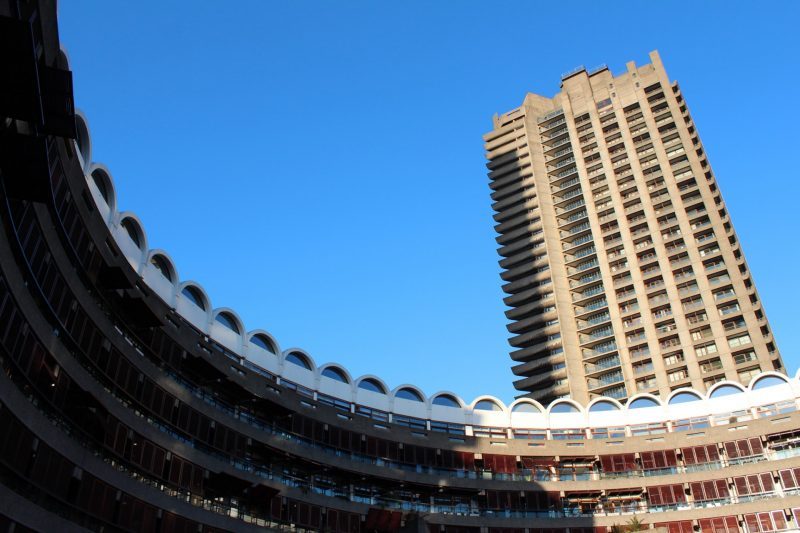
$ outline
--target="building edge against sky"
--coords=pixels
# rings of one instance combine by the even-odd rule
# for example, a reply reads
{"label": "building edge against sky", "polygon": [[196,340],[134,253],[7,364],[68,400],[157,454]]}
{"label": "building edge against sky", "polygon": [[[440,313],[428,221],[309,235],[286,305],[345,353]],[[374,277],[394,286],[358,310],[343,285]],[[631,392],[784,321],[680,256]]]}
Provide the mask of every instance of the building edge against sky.
{"label": "building edge against sky", "polygon": [[544,403],[567,396],[584,403],[603,395],[623,400],[641,392],[664,396],[687,385],[702,392],[723,379],[747,383],[754,374],[771,369],[785,372],[774,338],[717,183],[678,84],[670,82],[657,51],[650,54],[651,63],[640,67],[629,61],[626,72],[614,77],[605,65],[589,71],[582,67],[562,75],[561,90],[553,99],[529,93],[520,107],[494,118],[494,130],[484,136],[502,274],[514,373],[521,377],[513,385]]}

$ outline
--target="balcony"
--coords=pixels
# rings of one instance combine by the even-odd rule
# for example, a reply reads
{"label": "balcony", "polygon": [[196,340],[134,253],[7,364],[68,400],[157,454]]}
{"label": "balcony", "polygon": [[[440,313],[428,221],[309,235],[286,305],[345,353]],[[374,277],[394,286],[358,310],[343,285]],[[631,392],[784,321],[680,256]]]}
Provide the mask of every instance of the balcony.
{"label": "balcony", "polygon": [[586,344],[595,342],[613,335],[613,328],[610,326],[597,329],[588,334],[580,335],[580,344]]}
{"label": "balcony", "polygon": [[578,293],[573,293],[572,297],[573,303],[576,303],[591,297],[595,296],[604,292],[604,288],[602,284],[589,288],[582,292]]}
{"label": "balcony", "polygon": [[570,280],[570,288],[575,288],[580,286],[586,284],[599,280],[603,277],[600,272],[596,272],[589,275],[580,277],[576,280]]}
{"label": "balcony", "polygon": [[617,371],[602,376],[599,378],[587,378],[587,384],[590,390],[593,390],[611,386],[612,385],[620,383],[624,380],[623,375],[621,371]]}
{"label": "balcony", "polygon": [[620,366],[621,362],[618,356],[608,358],[599,360],[594,363],[584,363],[585,374],[591,374],[603,371],[615,367]]}

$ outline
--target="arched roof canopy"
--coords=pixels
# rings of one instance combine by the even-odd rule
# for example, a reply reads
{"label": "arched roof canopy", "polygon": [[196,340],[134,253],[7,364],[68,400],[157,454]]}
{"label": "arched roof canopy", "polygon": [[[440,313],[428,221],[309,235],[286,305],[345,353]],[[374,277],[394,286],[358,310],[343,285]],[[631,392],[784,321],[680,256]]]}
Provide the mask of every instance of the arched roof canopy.
{"label": "arched roof canopy", "polygon": [[401,385],[396,388],[393,392],[394,397],[417,402],[425,403],[425,396],[423,392],[415,386],[409,385]]}
{"label": "arched roof canopy", "polygon": [[438,406],[458,408],[464,407],[464,402],[456,395],[450,392],[443,391],[435,394],[431,398],[431,404]]}
{"label": "arched roof canopy", "polygon": [[749,390],[757,390],[779,385],[788,384],[789,382],[788,378],[784,375],[773,371],[769,371],[758,375],[751,382],[749,386]]}
{"label": "arched roof canopy", "polygon": [[352,380],[348,372],[343,368],[335,364],[329,363],[320,367],[320,376],[329,378],[342,383],[351,384]]}
{"label": "arched roof canopy", "polygon": [[738,383],[727,381],[724,381],[717,383],[709,389],[707,398],[711,399],[716,398],[744,393],[745,389]]}
{"label": "arched roof canopy", "polygon": [[249,333],[249,341],[259,347],[274,355],[278,355],[280,352],[279,345],[269,333],[263,330],[254,330]]}
{"label": "arched roof canopy", "polygon": [[286,362],[294,364],[308,370],[312,370],[316,367],[311,357],[302,350],[295,348],[287,350],[284,354],[284,359]]}
{"label": "arched roof canopy", "polygon": [[148,255],[148,263],[158,270],[165,279],[174,284],[178,281],[178,277],[177,272],[172,261],[166,253],[160,250],[151,250]]}
{"label": "arched roof canopy", "polygon": [[82,160],[83,160],[84,170],[91,164],[92,149],[89,126],[88,125],[88,121],[84,113],[80,110],[76,110],[75,117],[77,137],[75,141]]}
{"label": "arched roof canopy", "polygon": [[89,169],[88,176],[91,181],[102,197],[111,212],[115,212],[116,208],[116,194],[113,179],[109,170],[104,164],[92,163]]}
{"label": "arched roof canopy", "polygon": [[362,376],[356,380],[356,386],[361,389],[384,395],[388,394],[388,388],[384,382],[375,376]]}
{"label": "arched roof canopy", "polygon": [[472,410],[475,411],[507,412],[507,409],[503,403],[497,398],[490,396],[482,396],[477,398],[473,401]]}
{"label": "arched roof canopy", "polygon": [[650,394],[640,394],[634,396],[627,402],[626,406],[627,410],[655,407],[662,407],[662,404],[658,398]]}
{"label": "arched roof canopy", "polygon": [[214,310],[213,317],[216,322],[237,334],[241,335],[244,329],[241,319],[238,316],[231,308],[221,308]]}
{"label": "arched roof canopy", "polygon": [[119,224],[122,229],[124,229],[135,245],[142,251],[147,250],[147,242],[143,227],[139,220],[134,214],[127,212],[120,214],[120,220]]}
{"label": "arched roof canopy", "polygon": [[182,282],[179,287],[181,295],[190,301],[197,307],[206,312],[210,307],[210,301],[207,295],[200,285],[191,281]]}
{"label": "arched roof canopy", "polygon": [[588,412],[602,412],[619,411],[623,410],[623,406],[618,400],[611,398],[598,398],[591,401],[588,406]]}
{"label": "arched roof canopy", "polygon": [[698,401],[702,401],[703,399],[702,395],[693,389],[687,388],[683,388],[675,391],[670,394],[667,401],[667,405],[675,405]]}
{"label": "arched roof canopy", "polygon": [[545,412],[545,408],[538,402],[529,398],[521,398],[510,404],[510,409],[512,413],[520,413],[539,414]]}
{"label": "arched roof canopy", "polygon": [[584,412],[583,407],[575,401],[567,398],[556,400],[548,406],[548,414],[582,413]]}

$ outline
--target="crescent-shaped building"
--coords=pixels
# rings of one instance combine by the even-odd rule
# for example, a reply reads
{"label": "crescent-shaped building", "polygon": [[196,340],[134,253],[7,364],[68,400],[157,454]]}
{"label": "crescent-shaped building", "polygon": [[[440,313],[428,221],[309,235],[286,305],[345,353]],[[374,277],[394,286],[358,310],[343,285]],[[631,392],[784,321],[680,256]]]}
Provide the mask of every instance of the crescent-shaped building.
{"label": "crescent-shaped building", "polygon": [[183,279],[166,251],[149,249],[145,228],[135,214],[118,211],[112,172],[93,158],[88,119],[74,109],[68,59],[58,39],[55,2],[0,2],[2,140],[0,146],[0,492],[0,531],[208,532],[281,530],[347,532],[552,533],[604,532],[637,522],[671,531],[787,531],[800,525],[800,378],[764,371],[744,385],[724,380],[703,391],[683,387],[666,395],[636,394],[624,403],[603,396],[586,403],[560,398],[546,405],[526,397],[507,404],[489,395],[466,401],[448,390],[428,394],[411,384],[392,386],[373,374],[356,377],[336,363],[319,364],[301,348],[284,348],[264,329],[250,328],[233,309],[215,307],[201,284]]}

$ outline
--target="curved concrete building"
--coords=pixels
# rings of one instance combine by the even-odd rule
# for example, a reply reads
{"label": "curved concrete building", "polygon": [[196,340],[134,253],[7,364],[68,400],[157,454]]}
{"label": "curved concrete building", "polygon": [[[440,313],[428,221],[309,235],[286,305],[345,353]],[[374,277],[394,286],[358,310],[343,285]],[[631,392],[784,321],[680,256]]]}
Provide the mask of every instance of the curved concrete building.
{"label": "curved concrete building", "polygon": [[428,395],[410,383],[393,386],[373,375],[355,377],[339,364],[319,364],[301,348],[283,348],[265,329],[249,328],[233,309],[217,308],[199,283],[184,280],[166,251],[148,249],[146,230],[134,214],[118,212],[112,171],[94,160],[87,118],[73,108],[69,64],[59,44],[54,2],[0,3],[0,34],[5,62],[0,153],[0,462],[0,531],[206,532],[279,530],[344,532],[571,533],[605,532],[634,520],[672,532],[777,531],[797,528],[800,509],[800,379],[775,372],[758,373],[746,385],[724,380],[704,391],[684,387],[668,395],[634,394],[624,405],[611,397],[584,402],[561,399],[546,405],[526,397],[508,404],[486,395],[468,402],[447,390]]}

